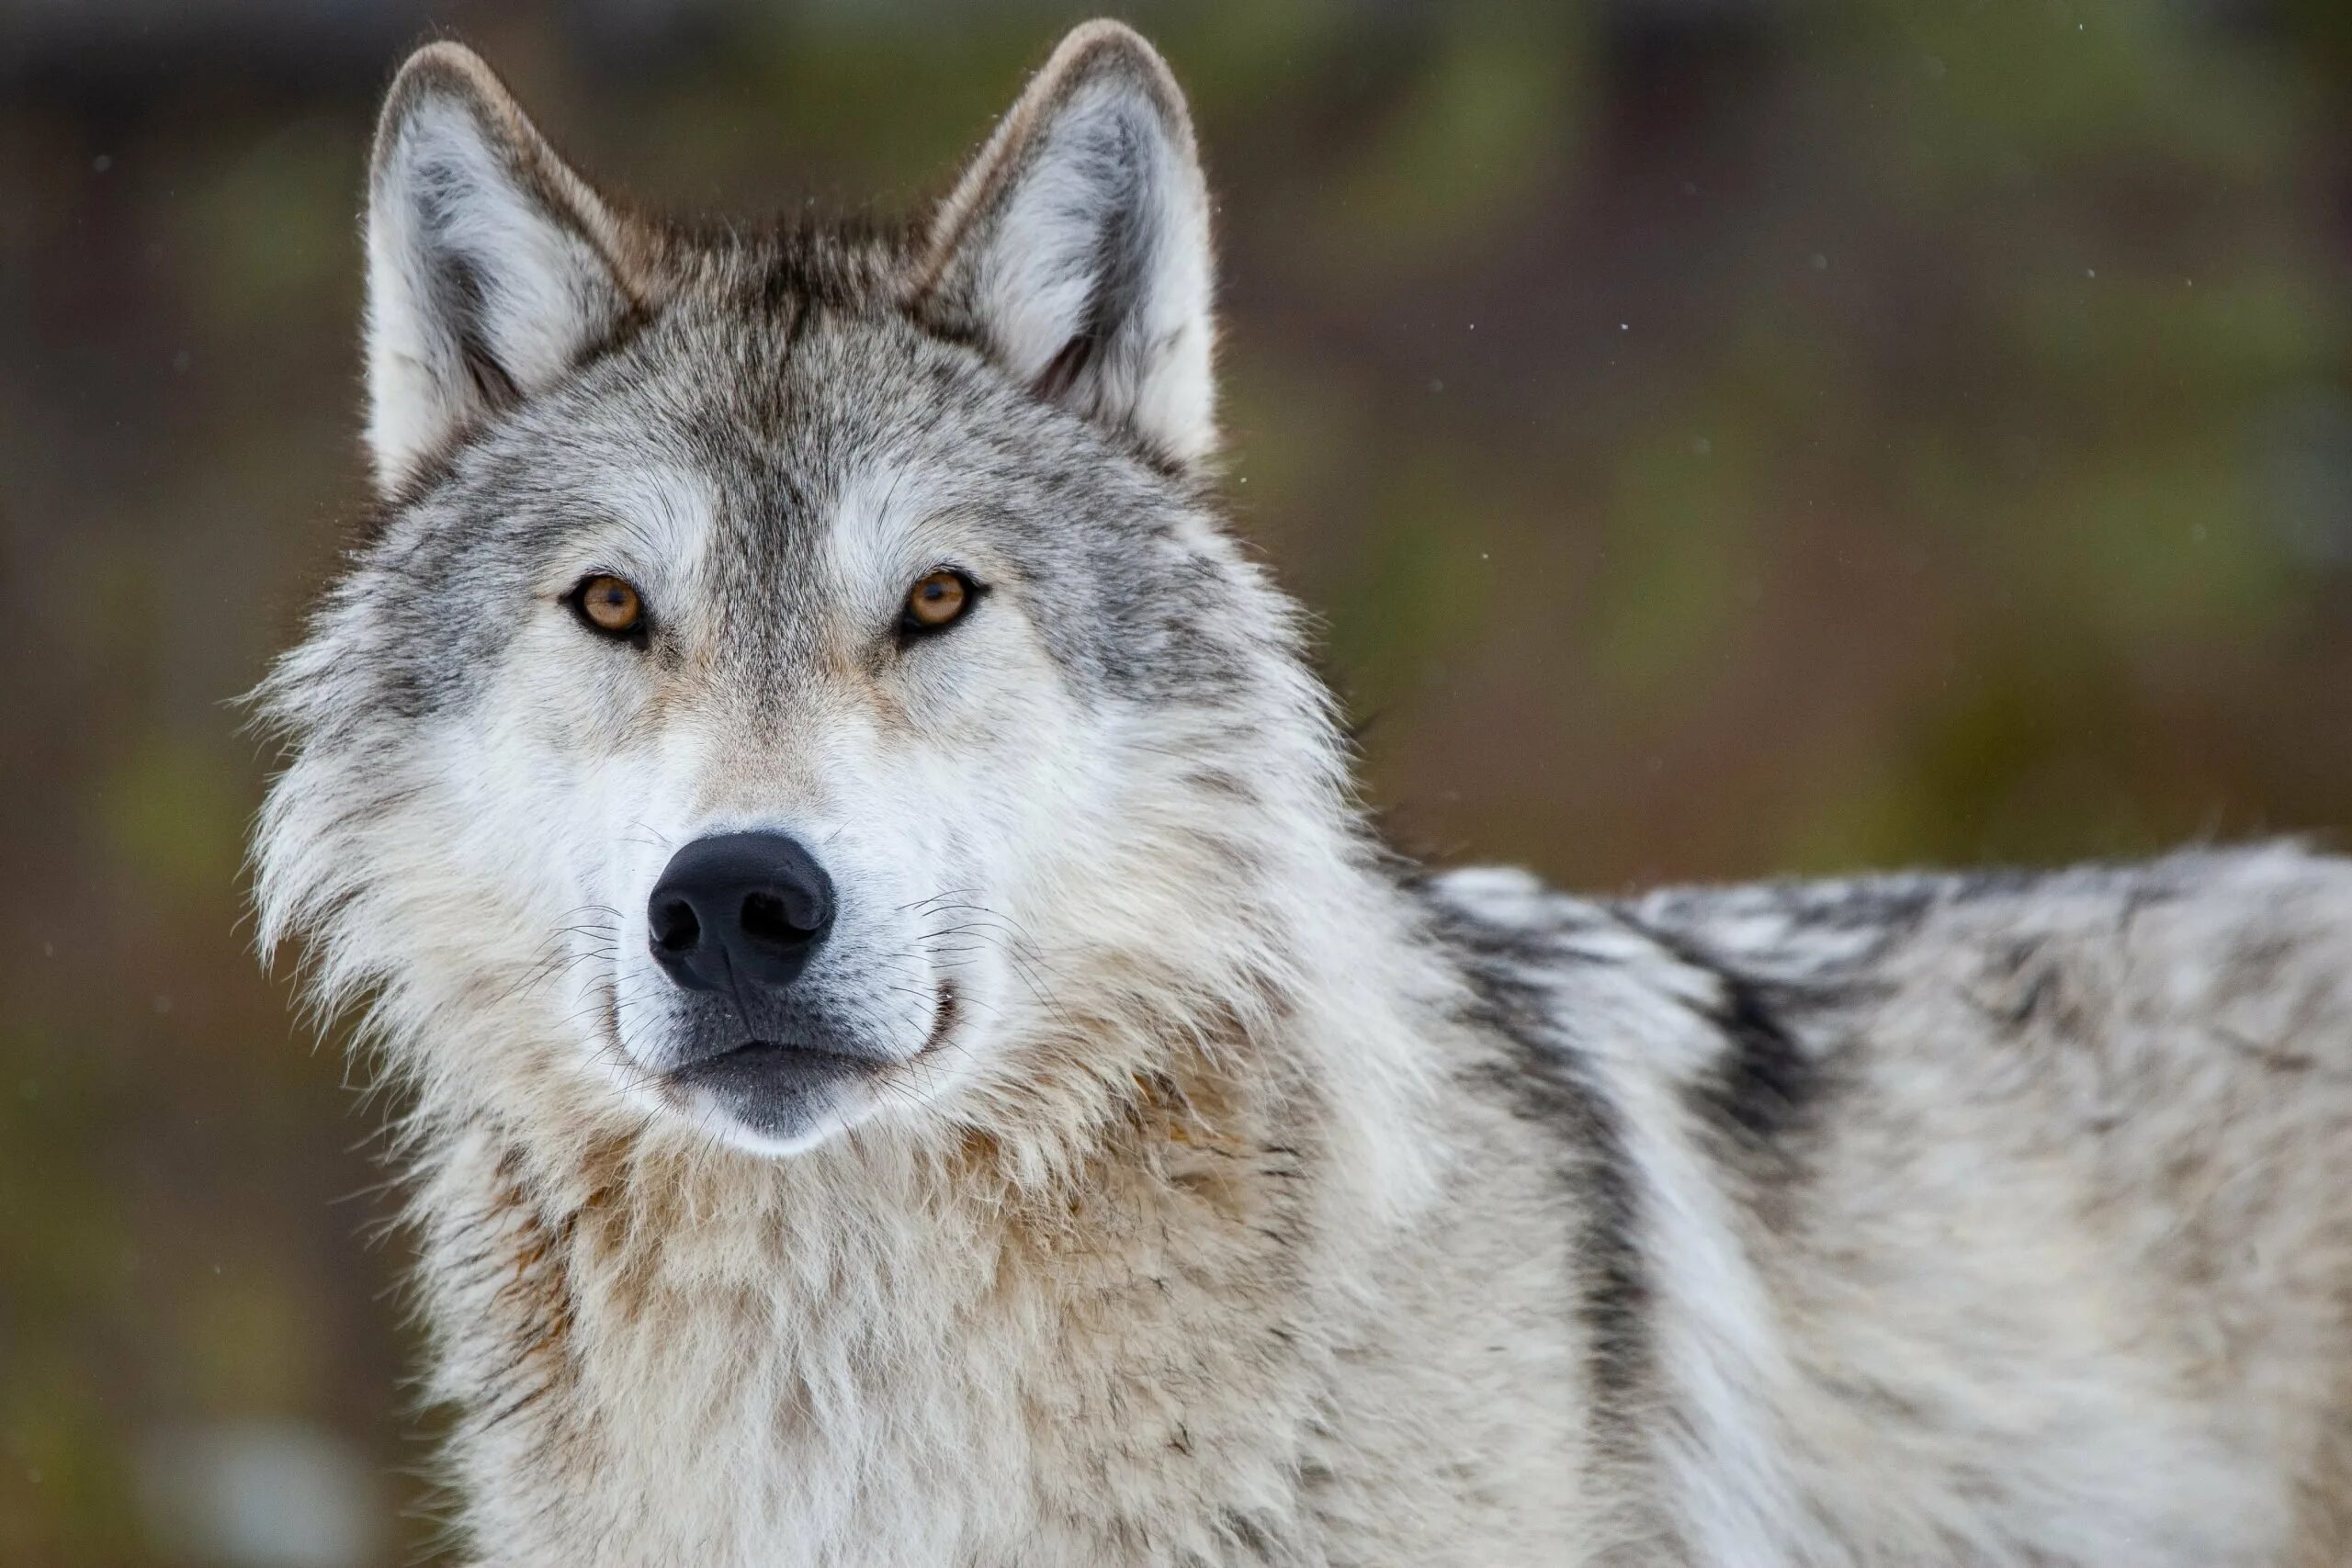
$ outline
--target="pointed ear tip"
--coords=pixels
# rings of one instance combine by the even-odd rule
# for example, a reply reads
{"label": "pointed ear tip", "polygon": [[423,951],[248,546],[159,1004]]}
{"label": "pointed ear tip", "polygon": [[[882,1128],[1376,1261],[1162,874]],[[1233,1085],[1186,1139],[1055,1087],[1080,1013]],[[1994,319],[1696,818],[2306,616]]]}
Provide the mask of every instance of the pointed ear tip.
{"label": "pointed ear tip", "polygon": [[1121,51],[1137,59],[1157,62],[1161,60],[1158,51],[1141,33],[1124,20],[1103,16],[1077,24],[1065,36],[1055,51],[1057,55],[1070,56],[1100,50]]}
{"label": "pointed ear tip", "polygon": [[386,93],[387,107],[411,94],[450,89],[492,97],[506,96],[506,89],[488,62],[477,51],[456,40],[439,39],[422,45],[410,54],[400,67]]}
{"label": "pointed ear tip", "polygon": [[1148,86],[1168,109],[1181,118],[1185,116],[1184,99],[1173,73],[1159,51],[1139,32],[1123,20],[1101,17],[1076,26],[1062,39],[1039,77],[1067,83],[1108,74],[1124,74]]}
{"label": "pointed ear tip", "polygon": [[434,99],[455,99],[505,114],[511,113],[512,95],[481,54],[455,40],[440,39],[418,47],[401,64],[385,93],[377,128],[375,155],[379,165],[396,130],[419,105]]}

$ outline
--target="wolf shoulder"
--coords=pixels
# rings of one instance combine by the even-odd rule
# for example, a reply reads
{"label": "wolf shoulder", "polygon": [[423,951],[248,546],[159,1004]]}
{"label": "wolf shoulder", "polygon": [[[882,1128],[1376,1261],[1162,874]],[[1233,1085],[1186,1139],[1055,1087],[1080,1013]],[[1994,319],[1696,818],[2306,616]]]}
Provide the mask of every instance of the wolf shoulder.
{"label": "wolf shoulder", "polygon": [[1618,902],[1573,899],[1519,874],[1477,870],[1432,880],[1428,905],[1497,1032],[1521,1042],[1504,1065],[1569,1086],[1561,1140],[1600,1145],[1570,1167],[1587,1172],[1633,1306],[1605,1317],[1636,1407],[1678,1413],[1655,1480],[1659,1517],[1684,1523],[1706,1561],[1757,1562],[1756,1541],[1811,1541],[1804,1562],[1949,1562],[1951,1541],[1975,1540],[1977,1562],[2338,1562],[2352,1531],[2339,1504],[2352,1477],[2344,1412],[2352,1394],[2352,1215],[2341,1174],[2352,1166],[2352,864],[2287,844],[2045,873],[1918,875],[1663,891]]}
{"label": "wolf shoulder", "polygon": [[1613,901],[1572,897],[1515,870],[1474,867],[1430,879],[1428,904],[1476,984],[1516,988],[1521,1023],[1623,1069],[1677,1075],[1722,1069],[1766,1103],[1724,1103],[1733,1121],[1768,1134],[1813,1108],[1771,1100],[1826,1100],[1866,1081],[1992,1105],[2011,1101],[2098,1128],[2173,1099],[2253,1108],[2269,1083],[2342,1096],[2352,1122],[2352,862],[2290,842],[2183,852],[2146,862],[2033,871],[1918,874],[1674,888]]}

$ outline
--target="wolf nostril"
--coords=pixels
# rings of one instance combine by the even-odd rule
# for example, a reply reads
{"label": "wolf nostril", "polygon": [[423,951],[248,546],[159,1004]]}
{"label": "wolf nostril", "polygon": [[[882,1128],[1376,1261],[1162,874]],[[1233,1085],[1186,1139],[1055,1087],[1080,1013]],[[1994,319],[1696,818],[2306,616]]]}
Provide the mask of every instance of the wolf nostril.
{"label": "wolf nostril", "polygon": [[699,921],[691,905],[684,899],[673,899],[662,906],[653,918],[651,933],[655,946],[666,953],[682,954],[691,951],[697,945],[701,933]]}
{"label": "wolf nostril", "polygon": [[743,897],[743,910],[738,918],[743,922],[743,935],[755,941],[789,946],[791,942],[804,942],[822,921],[807,921],[797,919],[786,902],[775,894],[746,894]]}
{"label": "wolf nostril", "polygon": [[780,943],[795,942],[807,933],[792,921],[781,898],[770,893],[753,891],[743,898],[739,917],[744,933],[756,940]]}
{"label": "wolf nostril", "polygon": [[755,832],[706,837],[679,849],[657,882],[648,901],[648,944],[654,959],[680,987],[695,990],[738,990],[741,987],[778,988],[795,982],[832,925],[835,907],[831,880],[798,841],[780,833]]}

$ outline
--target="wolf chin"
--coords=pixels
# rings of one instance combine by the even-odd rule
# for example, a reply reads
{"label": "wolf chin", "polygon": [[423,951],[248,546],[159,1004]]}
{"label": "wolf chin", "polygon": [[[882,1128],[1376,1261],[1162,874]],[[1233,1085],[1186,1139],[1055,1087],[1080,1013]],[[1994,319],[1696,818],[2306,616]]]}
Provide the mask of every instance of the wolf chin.
{"label": "wolf chin", "polygon": [[1099,22],[1062,43],[929,220],[899,231],[665,226],[624,210],[567,168],[477,57],[435,43],[398,74],[374,146],[367,216],[368,436],[381,502],[261,699],[288,747],[256,836],[263,942],[300,942],[313,997],[394,1079],[457,1549],[495,1565],[2335,1565],[2352,1559],[2351,874],[2288,846],[2046,875],[1911,876],[1578,900],[1507,870],[1427,874],[1377,845],[1293,607],[1217,515],[1209,205],[1182,96],[1145,41]]}

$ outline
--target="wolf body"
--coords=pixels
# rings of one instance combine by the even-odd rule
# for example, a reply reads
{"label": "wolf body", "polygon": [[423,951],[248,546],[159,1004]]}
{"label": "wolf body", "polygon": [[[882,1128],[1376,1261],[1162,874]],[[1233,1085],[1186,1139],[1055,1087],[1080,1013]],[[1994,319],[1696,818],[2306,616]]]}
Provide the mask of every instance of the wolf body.
{"label": "wolf body", "polygon": [[[369,177],[369,434],[382,504],[262,697],[289,745],[256,837],[266,942],[303,937],[320,1003],[350,1008],[411,1106],[399,1126],[459,1550],[495,1565],[1495,1565],[2337,1564],[2352,1552],[2351,872],[2290,846],[2185,854],[2138,868],[1696,890],[1588,902],[1507,871],[1427,874],[1374,842],[1293,609],[1216,515],[1208,208],[1182,97],[1141,39],[1098,23],[1065,41],[931,220],[904,231],[682,230],[628,215],[563,165],[479,59],[447,43],[420,51],[391,88]],[[768,856],[713,894],[713,856]]]}

